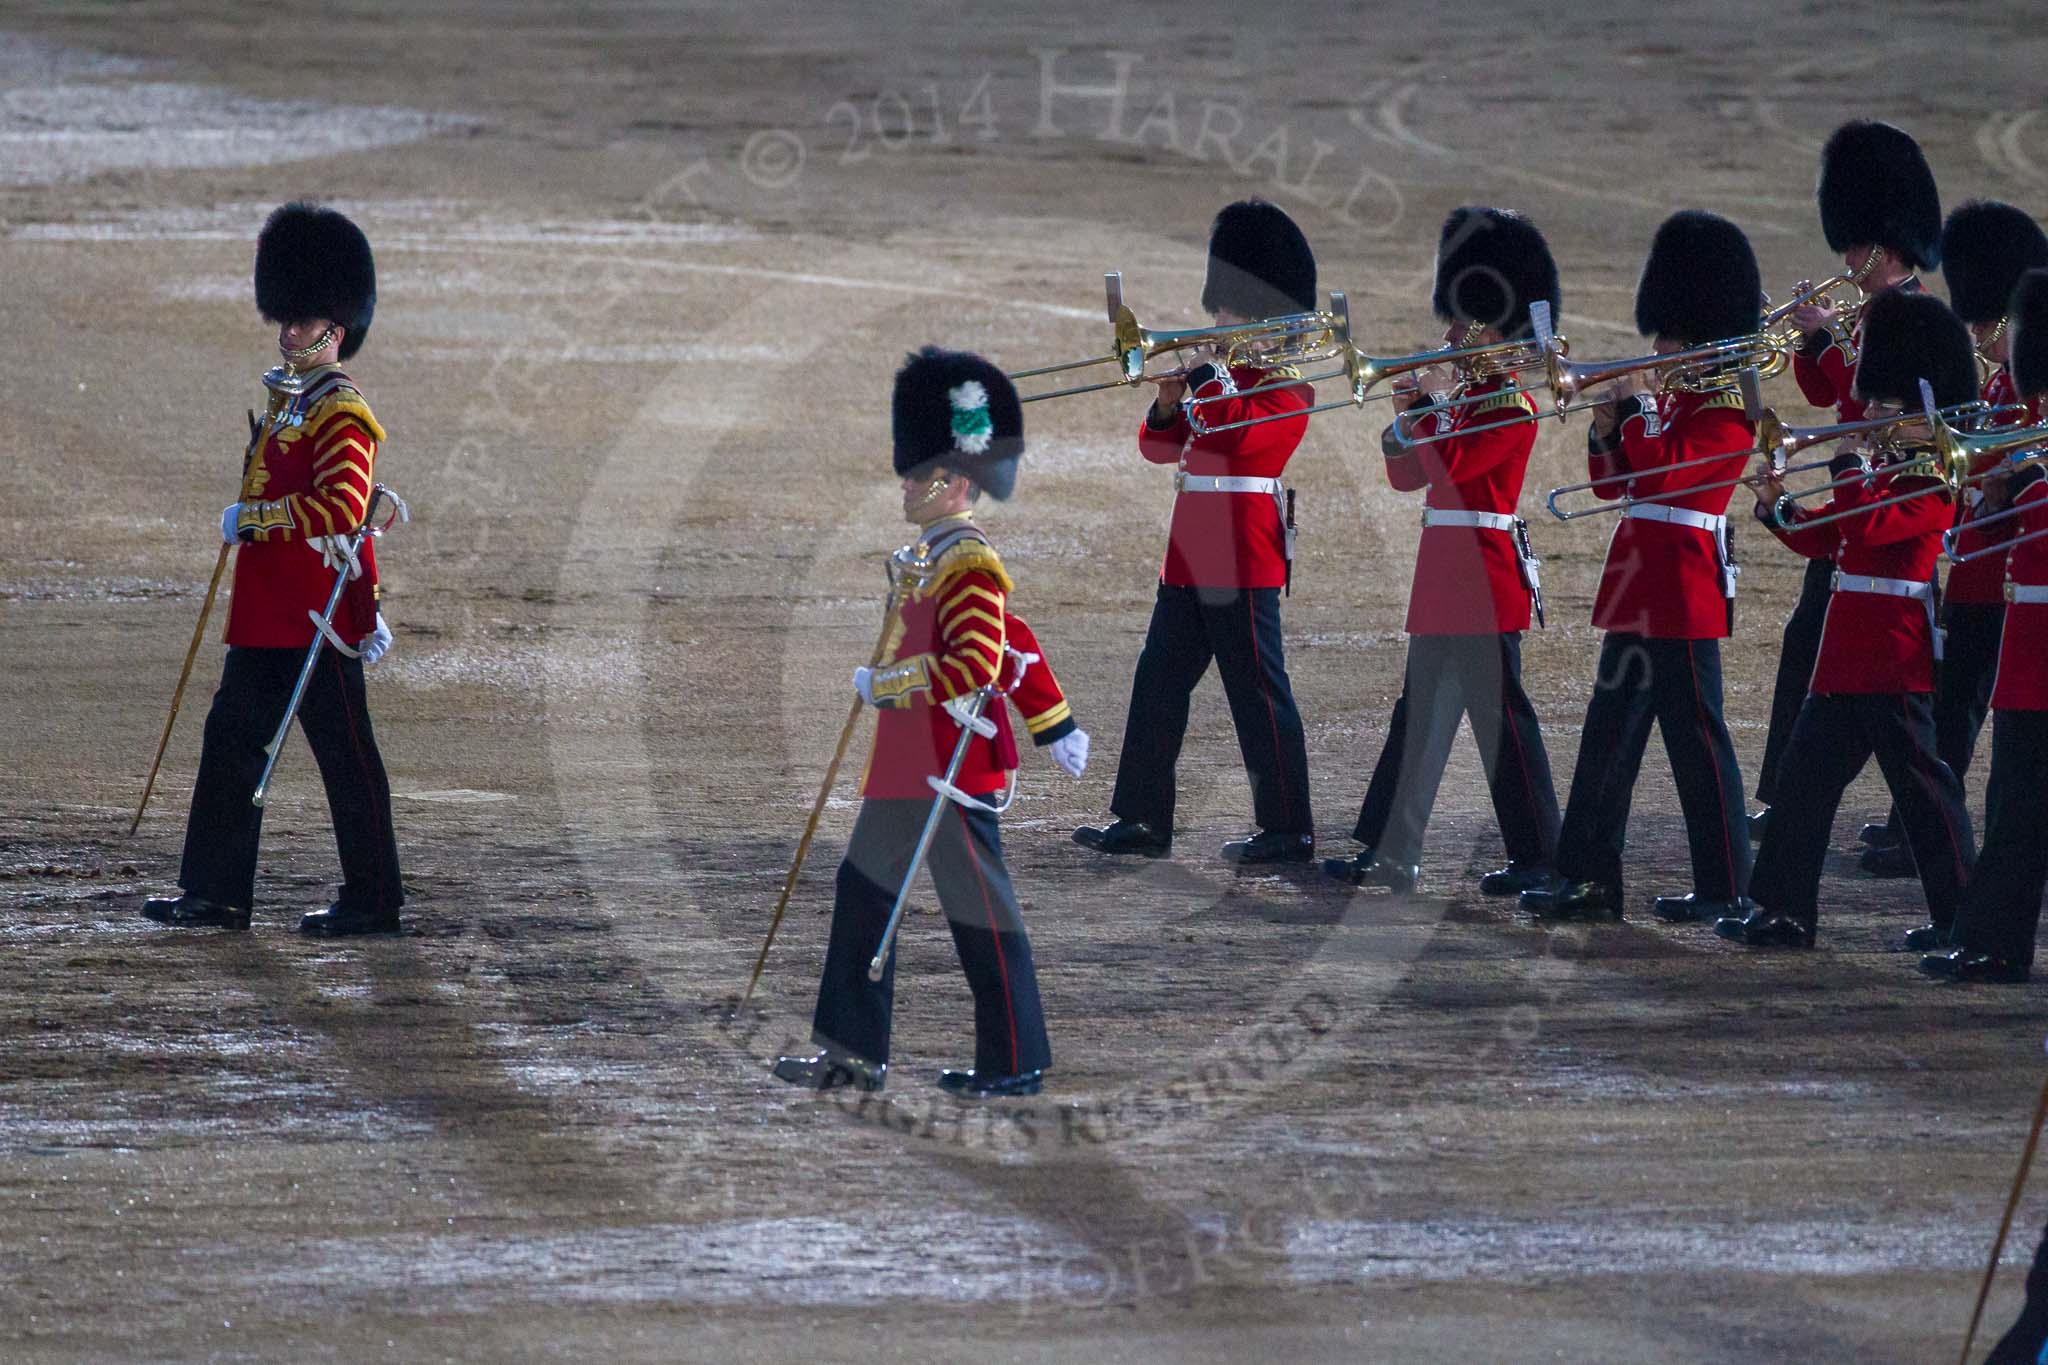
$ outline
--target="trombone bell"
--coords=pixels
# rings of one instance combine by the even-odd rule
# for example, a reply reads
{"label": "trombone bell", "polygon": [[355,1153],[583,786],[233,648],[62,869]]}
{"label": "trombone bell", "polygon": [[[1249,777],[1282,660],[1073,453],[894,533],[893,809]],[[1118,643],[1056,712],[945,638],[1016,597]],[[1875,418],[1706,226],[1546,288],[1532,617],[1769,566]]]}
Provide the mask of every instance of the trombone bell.
{"label": "trombone bell", "polygon": [[1105,275],[1105,310],[1113,331],[1109,353],[1008,373],[1013,381],[1107,365],[1114,376],[1097,382],[1020,395],[1020,402],[1030,402],[1184,377],[1191,366],[1149,373],[1145,367],[1155,356],[1199,348],[1214,349],[1231,365],[1311,363],[1336,356],[1348,342],[1348,318],[1333,312],[1310,311],[1247,322],[1170,331],[1144,328],[1124,301],[1120,272]]}

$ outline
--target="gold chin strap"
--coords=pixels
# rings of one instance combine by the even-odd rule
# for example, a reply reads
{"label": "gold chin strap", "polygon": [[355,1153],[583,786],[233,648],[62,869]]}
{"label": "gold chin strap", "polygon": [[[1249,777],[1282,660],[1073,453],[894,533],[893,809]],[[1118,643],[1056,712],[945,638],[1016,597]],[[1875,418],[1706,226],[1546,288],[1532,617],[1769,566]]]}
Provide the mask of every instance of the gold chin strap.
{"label": "gold chin strap", "polygon": [[923,494],[911,510],[913,520],[942,495],[950,485],[952,475],[948,474],[940,474],[932,480]]}
{"label": "gold chin strap", "polygon": [[331,323],[314,341],[303,347],[294,349],[280,345],[280,351],[288,366],[293,370],[325,349],[332,342],[336,328]]}
{"label": "gold chin strap", "polygon": [[1979,369],[1980,388],[1989,383],[2002,367],[2003,363],[1993,357],[1992,351],[2007,331],[2011,319],[2007,316],[2000,319],[1981,344],[1975,347],[1974,353]]}

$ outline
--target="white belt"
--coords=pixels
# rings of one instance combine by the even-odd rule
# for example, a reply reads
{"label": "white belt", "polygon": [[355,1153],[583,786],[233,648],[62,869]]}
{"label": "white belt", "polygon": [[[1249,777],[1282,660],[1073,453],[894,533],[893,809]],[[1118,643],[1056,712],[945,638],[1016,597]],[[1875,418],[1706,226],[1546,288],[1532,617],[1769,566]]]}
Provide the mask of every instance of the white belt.
{"label": "white belt", "polygon": [[2004,586],[2004,596],[2007,603],[2038,604],[2048,603],[2048,584],[2019,584],[2008,581]]}
{"label": "white belt", "polygon": [[1726,526],[1726,517],[1678,507],[1659,504],[1633,503],[1624,508],[1623,517],[1689,526],[1718,535]]}
{"label": "white belt", "polygon": [[1945,657],[1945,632],[1937,622],[1933,588],[1929,582],[1847,574],[1836,569],[1831,581],[1834,591],[1886,595],[1917,600],[1923,603],[1928,620],[1933,649],[1933,657],[1938,663]]}
{"label": "white belt", "polygon": [[1509,532],[1514,529],[1516,519],[1512,514],[1464,510],[1423,508],[1421,523],[1423,527],[1440,526],[1453,526]]}
{"label": "white belt", "polygon": [[1662,504],[1648,503],[1631,503],[1623,509],[1623,517],[1691,527],[1706,532],[1714,537],[1717,561],[1720,565],[1723,597],[1732,601],[1736,594],[1736,583],[1742,569],[1733,561],[1728,539],[1727,516]]}
{"label": "white belt", "polygon": [[1278,498],[1283,490],[1282,480],[1276,478],[1245,476],[1206,476],[1177,472],[1175,478],[1176,491],[1194,493],[1219,493],[1262,494]]}
{"label": "white belt", "polygon": [[1517,535],[1518,519],[1513,514],[1456,509],[1435,509],[1424,507],[1420,524],[1426,529],[1434,526],[1485,529],[1514,534],[1513,544],[1525,587],[1530,594],[1540,616],[1541,608],[1540,560],[1535,557],[1525,534]]}
{"label": "white belt", "polygon": [[1931,602],[1932,592],[1931,586],[1928,582],[1848,574],[1836,570],[1831,581],[1834,591],[1895,596]]}

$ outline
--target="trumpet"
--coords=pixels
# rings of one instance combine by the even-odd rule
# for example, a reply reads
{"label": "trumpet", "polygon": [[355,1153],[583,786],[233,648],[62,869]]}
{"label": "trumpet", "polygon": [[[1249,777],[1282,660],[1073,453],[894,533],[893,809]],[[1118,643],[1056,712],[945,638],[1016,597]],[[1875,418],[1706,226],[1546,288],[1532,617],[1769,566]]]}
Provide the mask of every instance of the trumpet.
{"label": "trumpet", "polygon": [[[1763,330],[1778,337],[1787,351],[1798,351],[1806,339],[1791,319],[1791,313],[1806,305],[1835,311],[1834,324],[1840,343],[1853,365],[1857,351],[1855,337],[1862,313],[1870,298],[1863,284],[1880,260],[1880,253],[1873,250],[1857,270],[1833,275],[1817,284],[1803,280],[1793,286],[1793,296],[1786,304],[1770,309],[1763,318]],[[1835,292],[1850,286],[1859,290],[1854,300],[1836,300]]]}
{"label": "trumpet", "polygon": [[1169,331],[1144,328],[1123,300],[1121,272],[1109,272],[1104,277],[1107,316],[1114,332],[1108,354],[1010,372],[1013,381],[1103,366],[1115,368],[1115,378],[1020,396],[1020,402],[1032,402],[1184,377],[1195,367],[1184,365],[1170,371],[1148,372],[1145,366],[1157,356],[1198,348],[1216,349],[1230,364],[1290,365],[1316,362],[1338,354],[1338,336],[1348,337],[1348,316],[1340,313],[1342,295],[1332,295],[1333,311],[1299,312],[1251,322]]}

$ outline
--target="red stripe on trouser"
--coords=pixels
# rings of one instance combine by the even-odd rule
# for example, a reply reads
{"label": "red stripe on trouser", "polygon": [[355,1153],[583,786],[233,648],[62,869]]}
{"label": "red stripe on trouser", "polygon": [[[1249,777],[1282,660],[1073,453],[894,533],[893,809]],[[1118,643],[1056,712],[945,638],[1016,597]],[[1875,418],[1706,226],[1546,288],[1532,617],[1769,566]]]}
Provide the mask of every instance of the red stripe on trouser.
{"label": "red stripe on trouser", "polygon": [[[381,803],[375,799],[375,781],[361,739],[354,711],[349,699],[338,655],[330,655],[337,689],[348,725],[350,736],[365,789],[371,796],[370,806],[375,817],[373,822],[380,849],[384,833]],[[377,863],[378,890],[386,894],[383,898],[388,899],[388,888],[383,885],[384,868],[380,856]],[[389,908],[379,904],[378,909]],[[348,872],[344,867],[344,879]]]}
{"label": "red stripe on trouser", "polygon": [[1715,781],[1717,792],[1717,807],[1721,814],[1719,821],[1723,838],[1724,862],[1730,896],[1741,895],[1744,889],[1736,886],[1728,821],[1725,817],[1727,806],[1704,710],[1696,659],[1696,642],[1687,640],[1689,666],[1694,690],[1696,721]]}
{"label": "red stripe on trouser", "polygon": [[[1499,709],[1515,745],[1525,793],[1525,809],[1533,826],[1537,822],[1536,806],[1525,750],[1519,736],[1519,728],[1506,696],[1508,680],[1505,646],[1499,646],[1500,686],[1498,690]],[[1540,828],[1537,832],[1537,840],[1540,846],[1541,834]]]}
{"label": "red stripe on trouser", "polygon": [[[1952,864],[1958,888],[1965,887],[1968,875],[1960,855],[1961,848],[1957,833],[1947,814],[1945,807],[1939,800],[1934,800],[1933,783],[1926,778],[1924,774],[1918,774],[1921,784],[1927,792],[1941,817],[1950,845]],[[1909,694],[1901,694],[1902,717],[1906,719],[1910,729],[1910,710],[1907,704]]]}
{"label": "red stripe on trouser", "polygon": [[995,946],[1008,1026],[1011,1054],[1010,1073],[1015,1074],[1019,1068],[1019,1050],[1013,1000],[1007,974],[1007,967],[986,880],[982,875],[975,849],[971,828],[967,823],[964,810],[955,805],[955,812],[960,820],[970,865],[975,872]]}
{"label": "red stripe on trouser", "polygon": [[1250,640],[1252,645],[1260,692],[1269,714],[1269,728],[1273,744],[1275,769],[1280,785],[1280,792],[1288,817],[1292,815],[1291,795],[1286,778],[1277,727],[1277,715],[1264,677],[1262,656],[1259,650],[1251,589],[1241,589],[1246,605]]}

